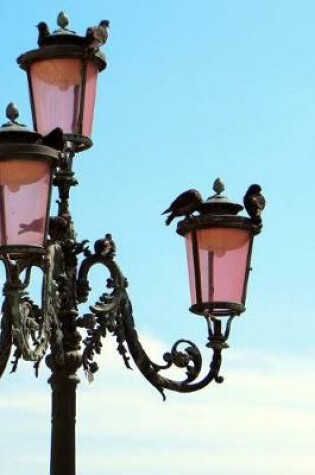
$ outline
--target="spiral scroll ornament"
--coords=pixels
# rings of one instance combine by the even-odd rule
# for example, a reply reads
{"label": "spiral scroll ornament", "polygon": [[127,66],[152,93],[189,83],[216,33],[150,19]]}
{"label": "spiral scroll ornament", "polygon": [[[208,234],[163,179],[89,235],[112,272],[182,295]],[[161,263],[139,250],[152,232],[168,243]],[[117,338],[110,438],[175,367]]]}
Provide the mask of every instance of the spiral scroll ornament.
{"label": "spiral scroll ornament", "polygon": [[[208,384],[213,380],[220,383],[224,380],[219,375],[221,360],[221,351],[225,346],[213,345],[213,358],[206,376],[198,381],[202,367],[202,358],[200,350],[193,342],[183,339],[178,340],[167,353],[163,355],[164,364],[158,364],[152,361],[142,346],[136,330],[133,315],[132,305],[127,292],[127,281],[114,259],[113,247],[102,245],[100,240],[95,244],[96,253],[89,255],[82,263],[78,275],[77,292],[81,302],[87,301],[90,288],[88,278],[89,271],[95,264],[103,264],[109,272],[110,277],[107,281],[107,290],[91,308],[90,312],[77,319],[78,326],[87,330],[87,336],[83,341],[85,347],[83,351],[83,367],[89,381],[93,380],[99,366],[94,360],[95,356],[101,353],[102,345],[102,340],[109,333],[116,337],[118,351],[122,357],[127,368],[131,367],[130,363],[131,358],[144,376],[165,398],[164,389],[180,392],[191,392],[200,389]],[[185,377],[180,381],[176,381],[163,376],[162,372],[174,366],[185,371]]]}

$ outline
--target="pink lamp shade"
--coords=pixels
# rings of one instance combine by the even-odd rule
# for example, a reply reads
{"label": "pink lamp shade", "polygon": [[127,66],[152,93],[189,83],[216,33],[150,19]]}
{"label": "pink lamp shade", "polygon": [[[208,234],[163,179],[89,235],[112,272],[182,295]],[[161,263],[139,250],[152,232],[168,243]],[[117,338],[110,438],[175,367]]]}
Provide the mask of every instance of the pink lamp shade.
{"label": "pink lamp shade", "polygon": [[98,69],[97,65],[91,61],[86,61],[79,58],[53,58],[37,61],[31,64],[30,71],[30,80],[33,102],[35,128],[40,134],[44,135],[48,133],[53,129],[60,126],[65,134],[77,134],[90,137],[92,130],[95,103]]}
{"label": "pink lamp shade", "polygon": [[250,229],[232,228],[212,228],[194,230],[186,235],[186,245],[188,261],[190,289],[192,305],[201,310],[206,309],[214,315],[225,315],[230,314],[233,307],[236,313],[240,313],[244,308],[252,244],[252,233]]}
{"label": "pink lamp shade", "polygon": [[51,165],[50,161],[26,159],[0,160],[0,246],[26,246],[43,247],[45,242],[46,228],[46,221],[50,195]]}

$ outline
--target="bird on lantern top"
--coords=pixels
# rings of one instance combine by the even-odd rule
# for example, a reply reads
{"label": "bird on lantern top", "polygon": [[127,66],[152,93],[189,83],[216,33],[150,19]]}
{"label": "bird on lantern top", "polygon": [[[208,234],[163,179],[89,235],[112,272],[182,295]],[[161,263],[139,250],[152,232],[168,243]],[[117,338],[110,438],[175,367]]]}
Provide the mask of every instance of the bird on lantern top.
{"label": "bird on lantern top", "polygon": [[176,217],[184,216],[189,217],[193,212],[198,210],[199,207],[203,200],[201,195],[198,191],[194,189],[190,189],[180,194],[162,214],[163,215],[169,213],[169,215],[164,223],[168,226],[172,221]]}
{"label": "bird on lantern top", "polygon": [[99,24],[99,25],[93,27],[89,27],[86,32],[86,42],[88,49],[95,50],[99,50],[101,46],[103,46],[106,42],[108,38],[108,29],[111,23],[107,20],[102,20]]}
{"label": "bird on lantern top", "polygon": [[245,195],[243,200],[244,206],[248,214],[254,223],[260,225],[262,224],[262,220],[261,215],[266,205],[266,201],[264,197],[261,192],[262,190],[260,185],[256,184],[252,184],[248,189]]}
{"label": "bird on lantern top", "polygon": [[38,37],[38,46],[41,47],[48,36],[50,36],[50,31],[48,25],[44,22],[42,21],[36,25],[39,34]]}

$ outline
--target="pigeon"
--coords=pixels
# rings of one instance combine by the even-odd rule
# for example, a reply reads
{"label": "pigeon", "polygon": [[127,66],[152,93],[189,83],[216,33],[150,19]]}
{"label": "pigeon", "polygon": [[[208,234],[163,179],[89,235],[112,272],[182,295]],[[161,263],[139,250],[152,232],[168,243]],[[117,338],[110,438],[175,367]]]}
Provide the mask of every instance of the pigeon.
{"label": "pigeon", "polygon": [[198,209],[202,201],[201,195],[196,189],[191,189],[186,191],[181,194],[171,203],[170,207],[163,212],[162,215],[165,214],[170,213],[166,220],[165,224],[168,226],[175,217],[184,216],[188,217],[195,211]]}
{"label": "pigeon", "polygon": [[102,20],[98,26],[90,27],[87,29],[86,34],[86,43],[88,48],[94,50],[99,50],[100,47],[106,43],[108,36],[108,30],[110,23],[108,20]]}
{"label": "pigeon", "polygon": [[64,147],[64,144],[63,131],[60,127],[56,127],[56,128],[42,138],[42,144],[53,148],[59,151],[63,151]]}
{"label": "pigeon", "polygon": [[50,31],[48,26],[47,23],[43,22],[40,22],[37,26],[39,32],[38,41],[38,45],[40,48],[43,44],[45,39],[50,35]]}
{"label": "pigeon", "polygon": [[245,195],[243,200],[244,206],[248,214],[254,223],[260,225],[262,224],[261,214],[265,207],[266,202],[264,197],[261,193],[261,189],[260,185],[256,184],[252,184],[248,189]]}
{"label": "pigeon", "polygon": [[112,238],[112,235],[108,232],[103,239],[100,239],[95,242],[94,247],[95,253],[103,256],[114,257],[116,251],[116,247],[115,243]]}

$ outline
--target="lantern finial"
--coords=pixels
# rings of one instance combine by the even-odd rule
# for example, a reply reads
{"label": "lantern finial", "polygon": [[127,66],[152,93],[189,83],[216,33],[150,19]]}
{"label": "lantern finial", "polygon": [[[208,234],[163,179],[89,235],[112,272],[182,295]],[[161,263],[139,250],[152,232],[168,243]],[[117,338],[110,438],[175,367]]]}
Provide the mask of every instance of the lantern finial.
{"label": "lantern finial", "polygon": [[214,181],[213,188],[214,192],[215,190],[216,195],[220,195],[225,189],[225,186],[223,182],[220,178],[218,178]]}
{"label": "lantern finial", "polygon": [[7,107],[6,110],[6,116],[12,124],[17,123],[17,120],[19,116],[19,111],[16,105],[12,102],[10,102]]}
{"label": "lantern finial", "polygon": [[57,25],[63,30],[67,29],[67,27],[69,24],[69,19],[67,15],[63,11],[59,13],[57,19]]}

